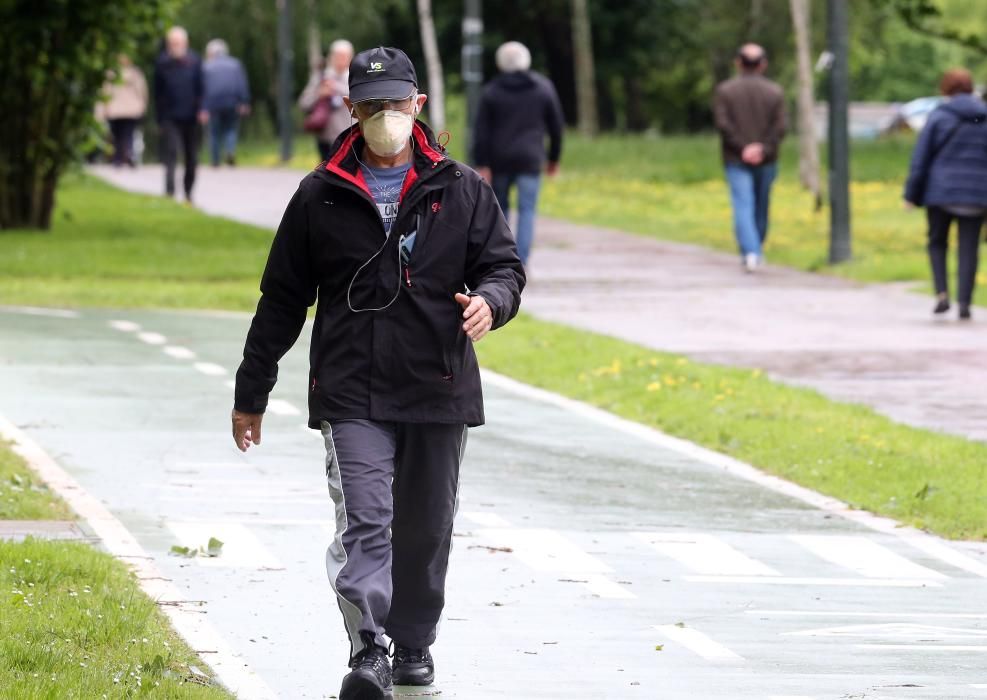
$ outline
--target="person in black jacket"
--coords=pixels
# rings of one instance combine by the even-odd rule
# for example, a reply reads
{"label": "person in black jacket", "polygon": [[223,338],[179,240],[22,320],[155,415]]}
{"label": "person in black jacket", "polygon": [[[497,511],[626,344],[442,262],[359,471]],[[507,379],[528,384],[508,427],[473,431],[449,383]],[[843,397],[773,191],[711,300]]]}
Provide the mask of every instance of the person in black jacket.
{"label": "person in black jacket", "polygon": [[165,50],[157,58],[154,76],[154,93],[156,116],[159,125],[161,145],[161,158],[165,168],[165,190],[167,197],[175,196],[175,172],[179,148],[183,151],[185,169],[183,180],[185,199],[190,203],[196,175],[200,137],[200,123],[207,120],[207,112],[202,110],[203,82],[201,62],[197,54],[188,48],[189,42],[186,30],[176,26],[167,32]]}
{"label": "person in black jacket", "polygon": [[977,272],[980,244],[980,234],[987,211],[987,103],[973,94],[973,82],[970,73],[963,69],[951,69],[945,73],[939,88],[948,99],[931,113],[916,143],[904,195],[905,207],[926,206],[928,222],[928,250],[937,298],[934,314],[945,314],[950,307],[947,273],[947,261],[949,229],[953,220],[957,220],[958,236],[958,299],[960,320],[969,320]]}
{"label": "person in black jacket", "polygon": [[[511,41],[500,46],[496,53],[496,62],[501,73],[485,86],[479,103],[473,137],[473,160],[479,173],[492,184],[503,212],[508,217],[509,190],[516,184],[518,197],[517,243],[522,262],[527,265],[534,236],[534,222],[540,183],[540,174],[547,161],[547,175],[557,175],[561,153],[564,119],[559,99],[552,83],[545,77],[530,70],[531,58],[529,51],[522,43]],[[548,138],[548,149],[546,154],[546,134]]]}
{"label": "person in black jacket", "polygon": [[480,376],[472,344],[516,315],[525,278],[513,238],[490,187],[478,174],[448,157],[425,125],[415,119],[427,97],[417,93],[417,75],[408,57],[398,49],[379,48],[357,54],[350,67],[347,106],[358,123],[339,136],[328,159],[303,179],[286,210],[275,237],[261,282],[261,294],[236,379],[232,434],[241,451],[260,442],[262,417],[277,376],[278,361],[297,339],[312,303],[317,303],[310,350],[309,427],[322,430],[327,450],[327,479],[336,510],[337,533],[325,556],[330,582],[337,595],[351,645],[350,672],[344,679],[339,699],[383,698],[393,684],[385,634],[395,643],[393,683],[427,685],[434,679],[434,664],[429,652],[444,603],[444,588],[458,488],[458,475],[468,427],[484,423]]}

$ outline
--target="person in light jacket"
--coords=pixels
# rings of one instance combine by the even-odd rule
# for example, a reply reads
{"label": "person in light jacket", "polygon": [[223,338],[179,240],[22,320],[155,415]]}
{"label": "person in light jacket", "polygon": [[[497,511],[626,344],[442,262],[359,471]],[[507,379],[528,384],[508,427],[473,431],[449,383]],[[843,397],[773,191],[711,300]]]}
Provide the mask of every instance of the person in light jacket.
{"label": "person in light jacket", "polygon": [[328,118],[324,126],[315,136],[317,149],[322,160],[328,159],[333,144],[341,133],[352,125],[353,120],[342,99],[348,96],[348,80],[350,63],[354,55],[353,45],[344,38],[332,42],[324,70],[314,70],[298,101],[299,108],[308,115],[315,110],[321,100],[327,101],[329,110]]}
{"label": "person in light jacket", "polygon": [[227,164],[233,167],[235,160],[239,122],[240,118],[250,113],[250,95],[247,77],[241,61],[229,55],[228,43],[221,39],[213,39],[207,44],[205,61],[203,65],[203,108],[208,114],[211,162],[214,167],[219,166],[224,157]]}
{"label": "person in light jacket", "polygon": [[972,75],[964,69],[955,68],[946,72],[940,83],[940,90],[948,99],[931,113],[916,143],[904,195],[906,208],[925,206],[928,220],[928,252],[936,293],[935,315],[945,314],[951,307],[947,275],[948,231],[955,218],[958,231],[958,285],[959,319],[969,321],[978,265],[981,231],[987,211],[987,104],[973,93]]}
{"label": "person in light jacket", "polygon": [[148,104],[148,86],[142,71],[133,64],[128,56],[121,54],[119,58],[120,68],[111,74],[103,89],[105,100],[100,114],[108,123],[113,143],[112,164],[118,167],[124,165],[136,166],[133,147],[135,130],[146,112]]}

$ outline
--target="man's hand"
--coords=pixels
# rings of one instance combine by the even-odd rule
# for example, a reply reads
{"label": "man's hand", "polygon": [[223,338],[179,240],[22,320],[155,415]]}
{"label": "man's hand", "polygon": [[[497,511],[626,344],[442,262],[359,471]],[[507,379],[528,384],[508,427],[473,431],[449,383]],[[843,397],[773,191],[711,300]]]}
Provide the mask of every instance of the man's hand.
{"label": "man's hand", "polygon": [[755,142],[747,145],[742,149],[741,157],[744,163],[755,166],[760,165],[764,159],[764,148],[763,144]]}
{"label": "man's hand", "polygon": [[915,209],[916,205],[912,202],[907,200],[903,200],[903,209],[906,211],[911,211]]}
{"label": "man's hand", "polygon": [[469,296],[458,292],[454,299],[464,308],[463,316],[466,320],[462,327],[464,331],[472,341],[476,342],[483,338],[491,329],[493,324],[493,315],[488,303],[480,296]]}
{"label": "man's hand", "polygon": [[477,168],[476,167],[476,171],[488,184],[492,184],[492,170],[488,167],[482,166]]}
{"label": "man's hand", "polygon": [[209,120],[209,112],[206,110],[200,110],[198,113],[198,120],[202,125],[206,125]]}
{"label": "man's hand", "polygon": [[548,162],[546,168],[546,174],[550,177],[554,177],[558,174],[559,170],[559,162]]}
{"label": "man's hand", "polygon": [[242,103],[238,105],[237,110],[240,116],[245,117],[249,116],[251,112],[251,108],[250,104],[246,103]]}
{"label": "man's hand", "polygon": [[232,413],[232,430],[234,440],[237,446],[242,452],[246,452],[251,444],[259,445],[261,441],[261,425],[264,414],[254,414],[241,412],[234,409]]}

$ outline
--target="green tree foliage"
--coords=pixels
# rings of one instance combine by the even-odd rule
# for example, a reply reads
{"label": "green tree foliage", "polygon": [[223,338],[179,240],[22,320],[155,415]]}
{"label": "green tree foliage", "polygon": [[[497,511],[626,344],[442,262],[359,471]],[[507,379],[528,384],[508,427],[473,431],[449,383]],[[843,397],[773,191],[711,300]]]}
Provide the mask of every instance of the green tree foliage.
{"label": "green tree foliage", "polygon": [[117,67],[119,53],[133,53],[160,33],[175,0],[0,0],[0,104],[4,104],[0,114],[0,230],[16,227],[48,229],[57,181],[67,165],[93,143],[94,107],[108,70]]}

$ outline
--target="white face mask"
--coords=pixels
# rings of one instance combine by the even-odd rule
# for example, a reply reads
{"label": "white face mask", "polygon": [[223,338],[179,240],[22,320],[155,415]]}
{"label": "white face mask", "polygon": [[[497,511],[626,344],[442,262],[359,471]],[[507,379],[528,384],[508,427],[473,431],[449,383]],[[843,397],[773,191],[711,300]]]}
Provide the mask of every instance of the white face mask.
{"label": "white face mask", "polygon": [[382,157],[393,157],[402,151],[411,136],[414,124],[414,116],[401,111],[391,110],[382,110],[361,123],[361,130],[368,146],[375,155]]}

